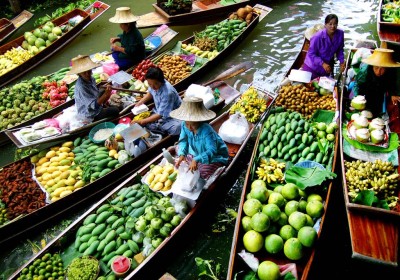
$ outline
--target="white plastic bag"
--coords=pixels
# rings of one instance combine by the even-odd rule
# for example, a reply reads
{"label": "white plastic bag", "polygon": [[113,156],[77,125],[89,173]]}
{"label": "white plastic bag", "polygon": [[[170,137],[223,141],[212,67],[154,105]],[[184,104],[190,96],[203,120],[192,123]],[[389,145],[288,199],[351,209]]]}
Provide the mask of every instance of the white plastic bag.
{"label": "white plastic bag", "polygon": [[248,134],[249,130],[249,125],[244,115],[243,115],[239,113],[234,113],[236,114],[231,115],[228,120],[223,123],[220,128],[218,133],[222,139],[226,142],[234,144],[242,144]]}
{"label": "white plastic bag", "polygon": [[212,90],[208,85],[207,87],[196,84],[191,84],[188,88],[185,93],[185,97],[194,97],[201,98],[206,108],[209,109],[215,104],[215,100],[214,95]]}
{"label": "white plastic bag", "polygon": [[200,178],[200,174],[199,170],[197,170],[193,172],[189,171],[189,165],[184,160],[179,166],[178,171],[178,175],[176,180],[174,183],[174,189],[178,188],[184,191],[190,192],[193,191],[196,186],[197,182]]}
{"label": "white plastic bag", "polygon": [[362,59],[366,58],[371,55],[371,50],[366,48],[359,48],[355,53],[352,59],[352,61],[351,65],[354,65],[360,62],[361,62]]}

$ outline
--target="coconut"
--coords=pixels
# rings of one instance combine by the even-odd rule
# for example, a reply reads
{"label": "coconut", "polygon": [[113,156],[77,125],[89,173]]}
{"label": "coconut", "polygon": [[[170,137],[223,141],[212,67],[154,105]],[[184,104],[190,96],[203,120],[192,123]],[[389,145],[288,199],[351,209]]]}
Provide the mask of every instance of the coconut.
{"label": "coconut", "polygon": [[362,129],[357,129],[356,132],[356,139],[360,142],[368,142],[370,137],[370,132],[369,130],[365,128],[360,128]]}
{"label": "coconut", "polygon": [[369,123],[367,118],[363,116],[359,116],[354,122],[354,126],[358,129],[363,128],[367,128]]}
{"label": "coconut", "polygon": [[369,125],[369,129],[372,131],[373,130],[383,130],[385,126],[385,125],[384,121],[380,118],[376,118],[372,120]]}
{"label": "coconut", "polygon": [[356,113],[355,113],[351,115],[351,120],[355,121],[359,116],[360,118],[360,114]]}
{"label": "coconut", "polygon": [[359,110],[364,110],[366,106],[366,101],[365,96],[360,95],[355,97],[351,100],[351,105],[354,109]]}
{"label": "coconut", "polygon": [[370,133],[371,137],[371,142],[375,144],[377,144],[383,141],[384,140],[384,136],[385,134],[383,130],[375,129],[377,130],[374,130]]}
{"label": "coconut", "polygon": [[372,112],[371,112],[367,110],[363,110],[361,113],[361,115],[366,117],[368,119],[372,119],[373,117],[373,116]]}

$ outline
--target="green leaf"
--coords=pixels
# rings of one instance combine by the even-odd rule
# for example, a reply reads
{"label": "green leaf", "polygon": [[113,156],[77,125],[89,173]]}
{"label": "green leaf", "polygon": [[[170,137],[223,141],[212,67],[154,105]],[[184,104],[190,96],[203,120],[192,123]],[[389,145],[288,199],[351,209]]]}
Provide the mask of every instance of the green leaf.
{"label": "green leaf", "polygon": [[363,191],[362,191],[355,197],[354,202],[360,204],[368,206],[372,206],[375,198],[376,198],[374,192],[370,190],[365,190]]}
{"label": "green leaf", "polygon": [[319,169],[318,167],[310,168],[299,167],[293,166],[286,171],[285,175],[285,179],[287,183],[292,183],[296,184],[299,188],[303,190],[308,187],[321,185],[325,180],[329,179],[333,179],[337,176],[335,173],[325,170]]}
{"label": "green leaf", "polygon": [[283,278],[283,280],[296,280],[296,279],[292,273],[290,272],[289,272],[285,274]]}

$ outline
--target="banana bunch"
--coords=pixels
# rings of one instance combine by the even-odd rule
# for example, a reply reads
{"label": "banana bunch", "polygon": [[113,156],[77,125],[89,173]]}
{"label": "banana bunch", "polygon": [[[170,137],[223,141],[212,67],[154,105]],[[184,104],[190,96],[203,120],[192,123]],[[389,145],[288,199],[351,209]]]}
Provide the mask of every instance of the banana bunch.
{"label": "banana bunch", "polygon": [[199,47],[189,44],[182,44],[182,49],[186,51],[194,54],[197,56],[211,60],[216,56],[217,56],[219,52],[216,50],[210,51],[204,50],[206,51],[201,50]]}
{"label": "banana bunch", "polygon": [[34,55],[30,53],[30,52],[21,48],[12,48],[6,52],[2,55],[0,55],[0,76],[6,73],[29,59]]}
{"label": "banana bunch", "polygon": [[258,179],[264,180],[268,183],[283,183],[284,181],[284,174],[282,170],[286,167],[284,162],[279,162],[275,160],[272,158],[268,159],[264,158],[261,158],[259,167],[257,169],[256,174],[258,175]]}
{"label": "banana bunch", "polygon": [[151,112],[150,114],[150,111],[145,111],[147,112],[143,112],[139,114],[134,117],[134,120],[141,120],[146,118],[150,116]]}
{"label": "banana bunch", "polygon": [[96,62],[104,62],[111,61],[113,60],[111,55],[107,55],[100,53],[95,53],[93,57],[93,60]]}
{"label": "banana bunch", "polygon": [[159,165],[155,165],[149,172],[146,179],[146,182],[153,191],[167,191],[171,189],[173,183],[176,179],[177,175],[177,170],[175,170],[174,165],[171,164],[167,162],[164,166]]}
{"label": "banana bunch", "polygon": [[261,117],[262,113],[266,111],[267,107],[266,101],[261,97],[258,92],[254,87],[251,87],[245,91],[241,96],[237,102],[230,108],[230,113],[233,114],[238,112],[244,115],[248,121],[254,123],[258,121]]}

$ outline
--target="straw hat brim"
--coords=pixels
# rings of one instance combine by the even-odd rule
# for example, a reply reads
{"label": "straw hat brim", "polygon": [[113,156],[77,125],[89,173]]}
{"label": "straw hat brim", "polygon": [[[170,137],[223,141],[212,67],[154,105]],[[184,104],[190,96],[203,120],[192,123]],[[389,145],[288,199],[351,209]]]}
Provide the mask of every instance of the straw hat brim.
{"label": "straw hat brim", "polygon": [[121,7],[116,9],[116,14],[108,20],[112,23],[128,23],[135,22],[140,18],[137,16],[133,15],[130,8],[128,7]]}
{"label": "straw hat brim", "polygon": [[112,23],[130,23],[135,22],[139,20],[139,17],[138,16],[134,16],[132,15],[131,17],[123,18],[113,17],[108,20]]}
{"label": "straw hat brim", "polygon": [[324,29],[324,25],[322,24],[315,24],[314,26],[307,28],[304,34],[304,35],[306,38],[306,39],[310,40],[313,35],[319,31],[323,29]]}
{"label": "straw hat brim", "polygon": [[384,67],[389,67],[387,68],[396,67],[400,67],[400,63],[393,60],[392,56],[393,50],[378,48],[374,50],[374,51],[371,55],[364,59],[362,59],[362,62],[373,66]]}
{"label": "straw hat brim", "polygon": [[71,70],[68,73],[67,71],[67,75],[79,74],[80,73],[96,68],[101,66],[101,64],[93,62],[90,58],[89,56],[79,56],[75,58],[74,57]]}
{"label": "straw hat brim", "polygon": [[197,122],[208,121],[216,117],[216,113],[210,110],[206,109],[203,103],[203,99],[192,97],[185,97],[180,107],[170,112],[171,117],[179,120],[186,121]]}

